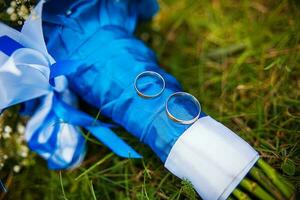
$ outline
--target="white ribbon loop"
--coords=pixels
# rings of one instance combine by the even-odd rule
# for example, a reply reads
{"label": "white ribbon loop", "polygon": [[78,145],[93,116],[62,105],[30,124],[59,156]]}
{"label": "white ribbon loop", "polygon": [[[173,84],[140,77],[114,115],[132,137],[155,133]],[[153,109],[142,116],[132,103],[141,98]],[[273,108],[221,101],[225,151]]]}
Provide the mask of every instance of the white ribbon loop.
{"label": "white ribbon loop", "polygon": [[[0,110],[10,106],[29,100],[42,96],[52,91],[50,84],[48,83],[48,79],[50,71],[48,65],[49,65],[43,54],[39,53],[38,51],[26,48],[21,48],[13,53],[0,67]],[[5,55],[1,55],[2,59]]]}
{"label": "white ribbon loop", "polygon": [[[0,111],[7,107],[39,97],[40,97],[40,105],[35,112],[27,124],[25,134],[25,138],[30,145],[34,142],[34,150],[47,160],[50,168],[58,169],[77,166],[82,160],[85,154],[85,143],[79,131],[73,126],[69,124],[61,123],[60,119],[52,113],[53,99],[54,91],[60,92],[65,102],[76,107],[76,98],[67,88],[67,79],[63,76],[55,78],[55,88],[49,84],[50,68],[55,61],[48,53],[43,35],[41,18],[42,14],[42,7],[45,0],[41,0],[36,7],[24,25],[21,32],[15,30],[4,24],[0,23],[0,37],[5,35],[16,41],[26,48],[20,48],[16,50],[9,56],[0,51]],[[57,137],[52,149],[43,149],[46,145],[52,133]],[[78,148],[80,149],[78,157],[74,157]],[[41,127],[43,123],[47,123],[45,127]],[[37,139],[32,137],[37,135]]]}

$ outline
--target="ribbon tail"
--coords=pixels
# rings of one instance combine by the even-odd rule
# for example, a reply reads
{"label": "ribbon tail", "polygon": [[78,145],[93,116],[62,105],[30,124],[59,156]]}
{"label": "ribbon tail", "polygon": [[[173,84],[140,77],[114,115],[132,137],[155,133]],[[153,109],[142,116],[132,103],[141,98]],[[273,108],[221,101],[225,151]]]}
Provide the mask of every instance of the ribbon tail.
{"label": "ribbon tail", "polygon": [[86,129],[90,131],[93,135],[95,137],[99,140],[112,151],[116,154],[121,157],[128,158],[141,158],[143,157],[139,154],[131,147],[118,136],[110,129],[106,127],[100,126],[87,126]]}
{"label": "ribbon tail", "polygon": [[113,126],[96,120],[90,116],[72,107],[60,100],[58,96],[55,96],[54,103],[55,104],[54,109],[55,115],[65,122],[74,125],[80,126],[85,128],[91,132],[94,136],[115,153],[119,156],[127,158],[141,158],[142,156],[140,155],[131,147],[124,141],[115,134],[109,127]]}
{"label": "ribbon tail", "polygon": [[29,121],[26,127],[25,137],[28,144],[30,148],[44,158],[47,162],[50,169],[63,169],[72,168],[78,165],[82,160],[85,154],[85,150],[86,144],[85,139],[75,126],[61,122],[53,110],[53,93],[39,99],[40,104],[36,111]]}

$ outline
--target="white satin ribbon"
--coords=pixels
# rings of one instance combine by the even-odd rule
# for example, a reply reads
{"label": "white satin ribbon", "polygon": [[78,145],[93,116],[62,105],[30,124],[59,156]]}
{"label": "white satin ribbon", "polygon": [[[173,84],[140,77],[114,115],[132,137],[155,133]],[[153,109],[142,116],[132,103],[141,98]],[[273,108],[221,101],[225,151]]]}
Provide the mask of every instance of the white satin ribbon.
{"label": "white satin ribbon", "polygon": [[9,57],[1,52],[0,57],[0,110],[15,104],[39,97],[47,94],[53,92],[53,90],[62,91],[67,87],[67,81],[63,78],[57,79],[55,80],[57,84],[56,88],[51,87],[49,83],[50,67],[55,62],[51,55],[47,52],[46,43],[45,45],[42,29],[42,9],[44,1],[41,0],[32,12],[32,13],[25,22],[21,32],[17,31],[2,23],[0,23],[0,36],[6,35],[13,39],[25,47],[17,50]]}
{"label": "white satin ribbon", "polygon": [[[38,141],[42,144],[48,140],[54,126],[59,126],[59,133],[57,141],[57,147],[56,152],[52,155],[45,153],[40,155],[46,159],[51,156],[52,161],[59,163],[64,162],[70,162],[76,149],[78,142],[78,134],[80,134],[72,125],[61,123],[57,124],[60,119],[54,118],[49,121],[49,128],[38,130],[39,128],[51,111],[53,91],[63,92],[65,102],[70,104],[76,107],[77,102],[76,98],[67,88],[67,79],[62,76],[55,78],[55,88],[49,85],[50,67],[55,61],[48,52],[44,40],[42,25],[42,9],[45,1],[41,0],[37,5],[32,13],[24,24],[21,33],[0,22],[0,36],[6,35],[13,39],[25,47],[17,50],[9,57],[0,51],[0,111],[10,106],[36,98],[41,97],[41,104],[26,126],[25,137],[28,142],[34,133],[39,130],[39,135]],[[79,164],[83,158],[84,152],[80,158],[72,167]]]}
{"label": "white satin ribbon", "polygon": [[233,132],[229,129],[209,116],[206,116],[199,119],[181,135],[172,148],[165,163],[165,167],[175,175],[182,179],[186,179],[190,181],[201,197],[205,200],[223,200],[227,198],[253,166],[259,157],[258,153],[247,143]]}
{"label": "white satin ribbon", "polygon": [[[27,48],[23,48],[14,52],[0,67],[0,109],[3,109],[12,105],[36,98],[47,94],[53,90],[49,84],[48,79],[50,71],[48,66],[48,62],[42,54],[35,50]],[[6,55],[0,54],[1,58],[7,57]]]}

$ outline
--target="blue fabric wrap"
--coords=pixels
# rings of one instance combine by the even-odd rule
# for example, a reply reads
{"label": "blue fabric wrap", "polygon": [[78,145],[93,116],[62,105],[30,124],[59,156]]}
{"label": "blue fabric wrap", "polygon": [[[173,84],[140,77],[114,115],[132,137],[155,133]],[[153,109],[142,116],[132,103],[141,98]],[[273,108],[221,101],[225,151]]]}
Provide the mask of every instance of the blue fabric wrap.
{"label": "blue fabric wrap", "polygon": [[[124,0],[114,1],[110,0],[66,1],[51,0],[46,3],[43,12],[43,28],[48,50],[56,60],[63,60],[67,59],[78,60],[80,67],[73,73],[68,76],[71,89],[85,101],[94,106],[101,109],[101,114],[111,119],[122,126],[129,132],[151,147],[164,163],[173,145],[179,137],[189,126],[176,123],[169,119],[165,111],[165,102],[170,95],[182,89],[176,79],[159,67],[154,53],[141,41],[132,34],[138,21],[149,18],[154,15],[158,8],[157,2],[153,0]],[[134,88],[134,81],[137,75],[146,70],[155,71],[162,75],[166,82],[166,87],[163,93],[159,97],[151,99],[145,99],[138,96]],[[189,107],[182,107],[182,113],[190,114]],[[160,87],[146,82],[141,87]],[[206,115],[201,112],[201,116]]]}

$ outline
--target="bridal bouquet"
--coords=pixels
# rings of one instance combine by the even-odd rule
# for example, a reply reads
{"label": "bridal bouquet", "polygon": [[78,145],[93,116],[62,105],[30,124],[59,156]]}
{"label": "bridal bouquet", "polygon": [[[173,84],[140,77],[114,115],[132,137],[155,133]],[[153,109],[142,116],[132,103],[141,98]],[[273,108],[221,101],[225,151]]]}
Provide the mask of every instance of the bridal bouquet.
{"label": "bridal bouquet", "polygon": [[[184,92],[176,79],[159,67],[155,53],[133,34],[138,22],[152,17],[159,10],[156,0],[116,0],[66,1],[51,0],[46,2],[40,1],[33,12],[26,21],[20,32],[1,24],[0,29],[0,85],[0,109],[4,109],[12,105],[25,102],[24,106],[33,108],[32,116],[27,125],[25,135],[29,147],[45,159],[50,169],[67,169],[77,167],[84,158],[86,145],[85,139],[80,132],[80,128],[85,129],[117,155],[126,158],[142,158],[138,150],[130,146],[113,132],[110,128],[121,126],[142,142],[150,146],[168,170],[180,178],[188,180],[203,199],[227,199],[231,194],[238,199],[289,199],[293,197],[293,186],[276,173],[269,165],[259,158],[258,153],[247,143],[229,129],[202,111],[200,102],[191,94]],[[95,119],[77,108],[79,98],[96,108],[100,109],[103,116],[112,119],[113,123],[105,123]]]}

